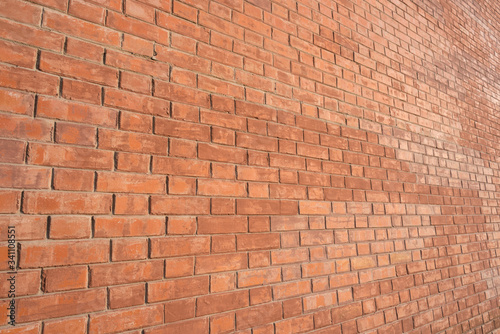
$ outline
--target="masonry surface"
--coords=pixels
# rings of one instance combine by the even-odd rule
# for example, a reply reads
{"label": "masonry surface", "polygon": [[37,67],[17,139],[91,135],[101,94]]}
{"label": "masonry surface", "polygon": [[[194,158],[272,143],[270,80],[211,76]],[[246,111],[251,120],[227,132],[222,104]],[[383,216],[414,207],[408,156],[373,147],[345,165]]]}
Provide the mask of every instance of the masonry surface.
{"label": "masonry surface", "polygon": [[[332,333],[491,333],[500,327],[500,2],[491,0],[43,0],[1,0],[0,13],[0,334],[120,333],[245,334]],[[15,229],[15,283],[16,327],[8,325],[9,281],[8,227]]]}

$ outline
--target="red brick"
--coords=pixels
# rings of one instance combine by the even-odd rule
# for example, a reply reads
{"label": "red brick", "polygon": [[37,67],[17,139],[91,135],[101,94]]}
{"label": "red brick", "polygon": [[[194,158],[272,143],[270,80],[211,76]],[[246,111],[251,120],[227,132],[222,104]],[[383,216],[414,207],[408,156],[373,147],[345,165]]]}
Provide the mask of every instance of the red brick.
{"label": "red brick", "polygon": [[22,215],[23,216],[4,216],[0,217],[0,241],[8,241],[8,232],[9,226],[14,226],[16,233],[16,240],[20,241],[25,240],[38,240],[46,238],[47,224],[47,217]]}
{"label": "red brick", "polygon": [[[30,270],[28,271],[20,271],[16,274],[15,287],[15,295],[18,296],[34,295],[38,294],[40,285],[40,270]],[[12,275],[10,272],[0,274],[1,283],[0,286],[0,297],[4,298],[8,298],[10,293],[12,295],[12,286],[11,288],[12,281],[9,280]]]}
{"label": "red brick", "polygon": [[83,291],[71,292],[19,299],[17,303],[18,311],[16,318],[17,322],[27,322],[68,316],[92,312],[101,311],[106,308],[106,293],[105,289],[93,289]]}
{"label": "red brick", "polygon": [[148,196],[134,195],[116,195],[114,201],[114,214],[119,215],[125,214],[136,215],[147,214],[149,209]]}
{"label": "red brick", "polygon": [[241,164],[246,163],[247,155],[245,150],[236,148],[231,148],[223,146],[200,143],[198,146],[198,156],[200,159],[207,160],[222,162],[237,163]]}
{"label": "red brick", "polygon": [[30,143],[28,154],[28,162],[31,164],[49,166],[88,169],[105,169],[110,170],[113,166],[113,156],[112,152],[96,150],[94,149],[56,145]]}
{"label": "red brick", "polygon": [[98,133],[99,149],[108,150],[112,150],[129,152],[150,154],[165,155],[167,154],[167,139],[157,137],[149,134],[131,133],[110,130],[100,129]]}
{"label": "red brick", "polygon": [[80,332],[87,332],[87,327],[88,319],[85,315],[85,317],[80,317],[60,320],[56,320],[44,322],[44,333],[53,334],[61,333],[65,332],[71,332],[75,333]]}
{"label": "red brick", "polygon": [[238,250],[250,250],[271,249],[280,248],[280,235],[276,233],[271,233],[269,234],[248,234],[238,235],[237,240]]}
{"label": "red brick", "polygon": [[114,285],[139,282],[162,279],[164,268],[163,261],[157,260],[150,260],[152,261],[128,262],[109,264],[94,265],[90,266],[90,279],[89,286],[94,287]]}
{"label": "red brick", "polygon": [[[64,36],[60,34],[53,32],[36,28],[31,26],[19,24],[11,21],[1,19],[0,22],[0,30],[5,39],[8,39],[36,46],[38,47],[50,49],[56,51],[61,51],[64,43]],[[6,7],[2,7],[2,11],[6,10],[15,11],[15,7],[10,7],[10,3],[6,3]],[[29,16],[25,16],[23,21]],[[19,12],[16,16],[20,16]]]}
{"label": "red brick", "polygon": [[165,306],[165,321],[166,323],[193,318],[194,318],[195,314],[195,309],[196,303],[195,299],[183,299],[181,300],[177,300],[169,302],[164,304]]}
{"label": "red brick", "polygon": [[64,100],[49,99],[40,96],[37,101],[37,115],[42,117],[59,119],[76,122],[103,126],[106,127],[115,127],[117,122],[118,115],[117,111],[106,108],[95,106],[91,106]]}
{"label": "red brick", "polygon": [[237,329],[244,329],[257,326],[268,323],[280,320],[282,317],[282,310],[281,303],[273,303],[271,304],[266,304],[261,306],[257,306],[237,311],[236,314],[236,319]]}
{"label": "red brick", "polygon": [[160,176],[138,175],[134,174],[114,173],[97,173],[97,185],[96,190],[103,192],[114,192],[137,193],[166,193],[166,179]]}
{"label": "red brick", "polygon": [[145,114],[165,116],[169,114],[170,108],[169,103],[160,99],[157,99],[143,95],[135,94],[113,89],[105,89],[104,94],[104,105],[134,111]]}
{"label": "red brick", "polygon": [[144,304],[145,300],[145,296],[146,290],[145,284],[136,284],[134,285],[130,285],[115,287],[111,287],[109,290],[109,306],[111,309],[122,308],[131,306],[135,306]]}
{"label": "red brick", "polygon": [[22,67],[33,68],[35,64],[36,60],[36,53],[35,49],[18,45],[8,42],[0,41],[0,47],[2,51],[0,54],[0,60],[3,62]]}
{"label": "red brick", "polygon": [[99,238],[121,237],[140,236],[147,236],[164,235],[166,230],[165,218],[145,217],[135,218],[126,217],[122,218],[118,217],[94,217],[94,237]]}
{"label": "red brick", "polygon": [[49,186],[50,170],[45,168],[13,166],[9,165],[0,165],[0,186],[6,188],[42,189],[47,189]]}
{"label": "red brick", "polygon": [[206,180],[200,179],[197,184],[198,184],[197,189],[198,195],[213,196],[238,197],[245,197],[247,193],[245,183],[238,182],[234,182],[218,180]]}
{"label": "red brick", "polygon": [[210,319],[210,329],[211,333],[225,333],[234,331],[235,327],[235,318],[234,314],[229,313],[231,314],[225,314],[218,316],[212,316]]}
{"label": "red brick", "polygon": [[107,214],[111,212],[112,199],[110,195],[89,193],[75,193],[53,192],[27,192],[24,194],[23,209],[24,213],[39,214]]}
{"label": "red brick", "polygon": [[235,292],[232,292],[199,297],[197,300],[196,316],[203,316],[208,314],[219,313],[235,309],[243,308],[249,306],[249,296],[248,291],[239,291]]}
{"label": "red brick", "polygon": [[120,115],[120,129],[122,130],[138,132],[147,133],[151,133],[153,125],[153,120],[152,116],[140,114],[126,112],[122,111]]}
{"label": "red brick", "polygon": [[280,282],[281,280],[281,268],[270,268],[268,269],[260,269],[248,271],[240,272],[238,274],[238,288],[260,285],[265,285]]}
{"label": "red brick", "polygon": [[[170,238],[152,239],[151,242],[151,257],[168,257],[184,255],[189,255],[204,254],[209,252],[210,244],[210,237],[192,237],[188,238],[184,237],[168,237]],[[169,226],[169,233],[171,228]]]}
{"label": "red brick", "polygon": [[151,214],[168,214],[172,215],[193,214],[208,214],[210,211],[210,199],[206,198],[188,197],[171,197],[151,196]]}
{"label": "red brick", "polygon": [[113,333],[117,331],[122,331],[139,328],[146,326],[157,325],[163,323],[163,305],[154,305],[152,306],[146,306],[141,308],[129,309],[121,311],[108,312],[103,314],[91,315],[89,323],[89,333]]}
{"label": "red brick", "polygon": [[88,268],[85,266],[73,266],[75,267],[56,268],[44,270],[42,276],[42,290],[45,292],[51,292],[80,289],[86,288],[88,284]]}
{"label": "red brick", "polygon": [[107,262],[109,257],[109,242],[105,241],[92,240],[92,241],[51,242],[50,244],[35,244],[31,243],[27,244],[21,244],[20,262],[19,265],[22,268],[35,268],[49,266],[55,266]]}
{"label": "red brick", "polygon": [[198,227],[197,234],[213,234],[236,233],[243,233],[248,231],[248,227],[247,218],[243,217],[198,217]]}
{"label": "red brick", "polygon": [[148,244],[147,239],[123,239],[121,240],[112,240],[112,250],[111,257],[112,261],[118,261],[137,260],[146,259],[148,255]]}
{"label": "red brick", "polygon": [[184,333],[188,334],[205,333],[209,332],[209,325],[208,318],[203,318],[201,319],[197,319],[180,322],[174,324],[170,324],[154,328],[155,329],[148,329],[143,332],[146,334],[169,334]]}
{"label": "red brick", "polygon": [[42,51],[40,58],[40,62],[39,67],[42,71],[84,80],[108,86],[117,86],[118,82],[118,71],[110,68],[94,64],[87,63],[87,62]]}
{"label": "red brick", "polygon": [[63,79],[62,86],[62,96],[66,99],[78,101],[85,102],[93,104],[100,104],[102,96],[102,91],[100,86],[80,81],[67,79]]}
{"label": "red brick", "polygon": [[208,276],[201,276],[203,277],[186,278],[150,283],[148,283],[148,301],[153,302],[183,298],[207,294],[209,290],[209,281]]}
{"label": "red brick", "polygon": [[219,255],[215,255],[199,257],[196,258],[195,273],[198,274],[213,273],[217,272],[232,271],[242,269],[246,269],[248,264],[246,254],[242,253],[236,253],[238,254]]}
{"label": "red brick", "polygon": [[89,217],[69,216],[52,216],[50,222],[49,237],[52,239],[73,239],[90,238],[91,234],[91,220]]}
{"label": "red brick", "polygon": [[6,0],[2,9],[3,15],[15,21],[24,23],[32,25],[36,25],[40,22],[41,18],[41,14],[42,8],[35,5],[29,3],[25,3],[17,0]]}
{"label": "red brick", "polygon": [[362,315],[363,313],[362,309],[362,305],[359,301],[358,303],[354,303],[332,309],[332,319],[334,324],[347,321],[358,317]]}
{"label": "red brick", "polygon": [[33,94],[19,92],[1,89],[0,92],[0,110],[9,112],[17,114],[32,115],[35,103]]}
{"label": "red brick", "polygon": [[198,106],[206,108],[210,107],[209,106],[209,94],[201,91],[188,88],[170,83],[165,83],[160,81],[155,83],[155,87],[154,96],[164,99]]}
{"label": "red brick", "polygon": [[210,174],[210,163],[202,161],[172,158],[166,158],[154,156],[152,169],[153,173],[158,174],[171,174],[181,176],[193,176],[208,177]]}

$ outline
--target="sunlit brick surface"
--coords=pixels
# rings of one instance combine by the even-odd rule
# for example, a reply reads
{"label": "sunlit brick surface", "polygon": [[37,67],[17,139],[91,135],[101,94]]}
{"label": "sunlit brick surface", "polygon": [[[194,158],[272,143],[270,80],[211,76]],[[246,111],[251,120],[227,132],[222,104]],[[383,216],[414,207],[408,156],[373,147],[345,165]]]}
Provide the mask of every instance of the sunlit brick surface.
{"label": "sunlit brick surface", "polygon": [[[123,333],[209,334],[370,333],[492,333],[500,328],[500,2],[491,0],[8,0],[0,0],[0,334]],[[8,324],[9,289],[8,226],[14,226],[16,244],[15,327]]]}

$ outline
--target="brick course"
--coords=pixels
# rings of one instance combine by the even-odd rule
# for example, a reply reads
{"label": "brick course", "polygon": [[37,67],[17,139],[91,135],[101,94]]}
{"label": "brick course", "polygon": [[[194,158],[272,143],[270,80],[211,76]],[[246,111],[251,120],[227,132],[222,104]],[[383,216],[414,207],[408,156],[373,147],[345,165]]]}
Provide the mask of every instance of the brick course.
{"label": "brick course", "polygon": [[[500,37],[500,5],[496,0],[29,0],[3,0],[0,4],[0,274],[0,334],[23,333],[242,333],[490,333],[500,329]],[[18,249],[16,291],[17,327],[7,325],[8,290],[7,227],[15,226]]]}

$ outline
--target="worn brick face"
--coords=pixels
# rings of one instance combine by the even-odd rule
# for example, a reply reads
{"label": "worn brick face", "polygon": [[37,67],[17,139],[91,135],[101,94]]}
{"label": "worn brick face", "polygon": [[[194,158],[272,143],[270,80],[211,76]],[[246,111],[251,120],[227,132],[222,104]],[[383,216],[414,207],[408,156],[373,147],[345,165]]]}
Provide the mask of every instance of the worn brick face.
{"label": "worn brick face", "polygon": [[[0,317],[0,333],[194,333],[283,334],[293,333],[494,333],[500,329],[500,122],[499,1],[368,0],[2,0],[0,6]],[[15,228],[17,327],[7,325],[6,309],[9,302],[9,231]]]}

